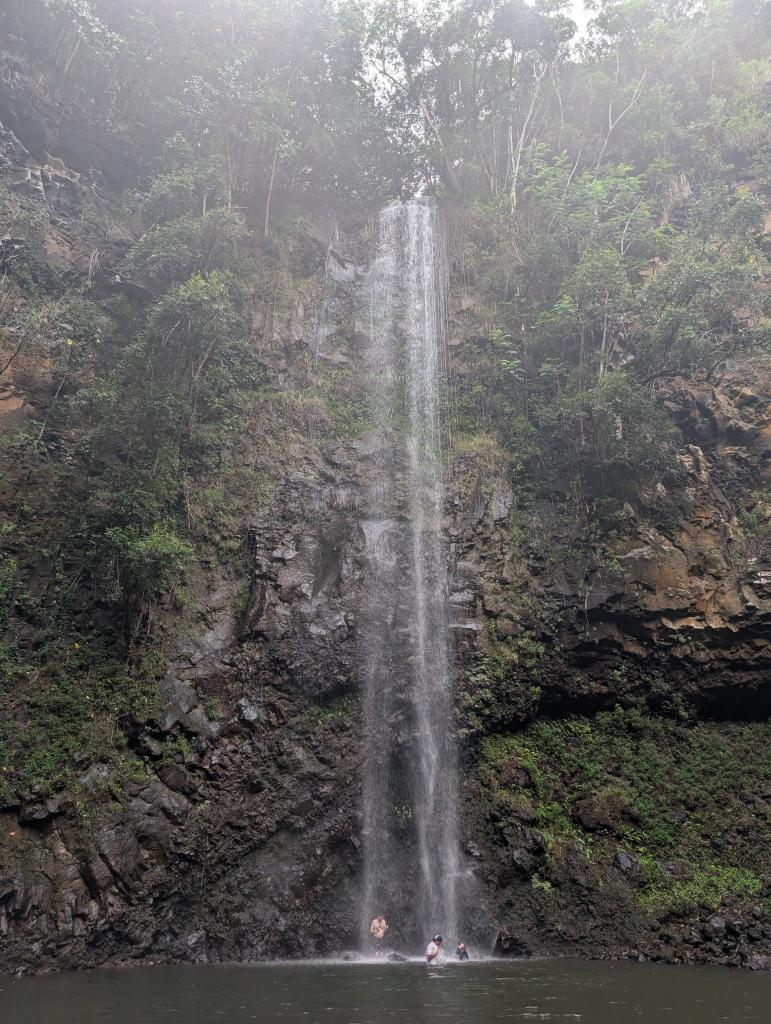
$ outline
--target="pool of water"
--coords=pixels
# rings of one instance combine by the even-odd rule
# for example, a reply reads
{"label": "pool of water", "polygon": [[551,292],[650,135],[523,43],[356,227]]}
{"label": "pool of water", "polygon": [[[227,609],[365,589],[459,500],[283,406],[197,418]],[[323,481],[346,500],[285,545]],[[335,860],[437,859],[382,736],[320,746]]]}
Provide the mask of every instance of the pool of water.
{"label": "pool of water", "polygon": [[385,964],[350,964],[328,963],[197,966],[111,969],[14,980],[0,978],[1,1020],[14,1024],[98,1024],[135,1024],[226,1022],[333,1024],[488,1024],[510,1021],[584,1022],[588,1024],[714,1024],[718,1022],[764,1022],[771,1020],[771,975],[721,969],[622,963],[600,963],[558,959],[531,961],[494,961],[426,967],[423,963]]}

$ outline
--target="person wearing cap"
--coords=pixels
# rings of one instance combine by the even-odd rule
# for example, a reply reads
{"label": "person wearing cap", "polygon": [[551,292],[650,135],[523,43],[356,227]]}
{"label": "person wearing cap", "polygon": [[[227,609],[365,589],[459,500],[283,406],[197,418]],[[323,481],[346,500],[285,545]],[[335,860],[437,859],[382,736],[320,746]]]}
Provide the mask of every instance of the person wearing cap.
{"label": "person wearing cap", "polygon": [[443,939],[441,935],[435,935],[432,940],[428,943],[425,954],[425,959],[427,964],[433,963],[436,959],[438,957]]}
{"label": "person wearing cap", "polygon": [[469,954],[463,942],[458,942],[456,950],[456,955],[459,961],[467,961],[470,959]]}

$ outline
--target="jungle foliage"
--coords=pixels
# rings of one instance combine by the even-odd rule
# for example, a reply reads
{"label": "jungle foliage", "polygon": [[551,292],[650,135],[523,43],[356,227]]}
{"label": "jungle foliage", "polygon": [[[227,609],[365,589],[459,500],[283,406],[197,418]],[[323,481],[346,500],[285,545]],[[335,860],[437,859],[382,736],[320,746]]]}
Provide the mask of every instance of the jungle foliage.
{"label": "jungle foliage", "polygon": [[572,716],[560,721],[540,720],[519,734],[490,736],[484,741],[480,766],[472,785],[484,787],[492,793],[492,822],[503,831],[521,816],[525,800],[527,817],[539,825],[551,849],[567,843],[577,845],[590,862],[599,862],[620,850],[633,854],[635,899],[653,915],[687,915],[699,907],[718,910],[723,899],[750,899],[762,891],[765,860],[753,837],[763,828],[763,793],[771,773],[768,746],[769,723],[702,723],[692,726],[646,715],[638,709],[616,708],[590,720]]}
{"label": "jungle foliage", "polygon": [[[60,127],[61,154],[81,175],[79,214],[64,224],[80,260],[66,271],[48,257],[45,241],[63,226],[44,199],[20,192],[7,159],[0,168],[0,330],[3,342],[0,375],[29,373],[30,359],[45,370],[39,417],[1,440],[0,483],[9,518],[0,570],[0,621],[6,641],[0,672],[4,706],[14,709],[0,732],[0,757],[25,785],[51,786],[87,741],[116,746],[151,712],[165,618],[183,598],[186,574],[224,524],[232,526],[238,489],[264,485],[245,463],[243,436],[270,423],[262,348],[284,300],[300,292],[309,300],[325,254],[301,223],[320,209],[362,219],[394,197],[429,193],[446,205],[457,228],[454,286],[472,286],[485,308],[467,312],[453,411],[459,435],[495,434],[517,474],[583,504],[624,497],[628,481],[652,481],[676,472],[676,430],[661,401],[669,381],[683,375],[708,383],[768,341],[768,267],[761,240],[769,165],[764,48],[767,11],[761,0],[598,2],[591,30],[580,39],[559,1],[459,0],[414,6],[401,0],[184,0],[9,0],[0,12],[0,71],[17,100],[2,112],[12,128],[23,96],[32,110],[41,96]],[[355,395],[325,389],[320,379],[293,382],[290,404],[313,437],[356,434],[365,424]],[[497,706],[506,653],[495,649],[486,668]],[[766,506],[753,503],[744,511],[763,534]],[[83,155],[67,131],[100,140]],[[22,718],[31,725],[28,749],[18,738]],[[48,755],[42,738],[56,718]]]}

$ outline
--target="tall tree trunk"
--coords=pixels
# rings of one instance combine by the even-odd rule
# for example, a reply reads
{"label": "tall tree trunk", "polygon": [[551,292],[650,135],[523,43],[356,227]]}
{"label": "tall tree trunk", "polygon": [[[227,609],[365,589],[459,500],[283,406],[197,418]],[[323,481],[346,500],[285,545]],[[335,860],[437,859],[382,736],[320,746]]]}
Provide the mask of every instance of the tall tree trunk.
{"label": "tall tree trunk", "polygon": [[421,97],[419,103],[425,119],[437,142],[442,158],[445,175],[445,180],[448,187],[453,194],[459,194],[461,190],[456,176],[452,167],[440,132],[428,109],[425,99]]}
{"label": "tall tree trunk", "polygon": [[510,199],[512,213],[516,210],[517,202],[517,185],[522,155],[527,140],[527,136],[533,117],[542,82],[547,70],[544,66],[536,75],[527,111],[524,119],[515,146],[514,137],[513,118],[509,124],[509,145],[511,174]]}
{"label": "tall tree trunk", "polygon": [[266,202],[264,217],[264,227],[263,236],[265,240],[269,237],[270,225],[271,204],[277,164],[282,137],[280,134],[277,138],[272,165]]}

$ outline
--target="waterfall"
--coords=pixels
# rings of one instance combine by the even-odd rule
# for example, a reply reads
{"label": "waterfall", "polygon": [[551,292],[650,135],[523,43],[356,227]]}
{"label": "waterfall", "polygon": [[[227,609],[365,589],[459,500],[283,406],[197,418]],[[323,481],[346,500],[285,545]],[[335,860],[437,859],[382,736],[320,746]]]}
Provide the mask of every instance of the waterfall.
{"label": "waterfall", "polygon": [[417,200],[389,205],[379,216],[376,258],[369,276],[370,312],[369,401],[375,436],[366,517],[363,523],[367,561],[363,614],[365,768],[363,780],[363,842],[364,876],[362,939],[366,945],[368,924],[375,912],[383,912],[392,924],[391,938],[413,942],[440,930],[448,939],[457,937],[456,888],[459,852],[451,666],[447,614],[447,553],[442,534],[443,493],[440,418],[444,347],[443,333],[446,259],[436,208],[431,202]]}

